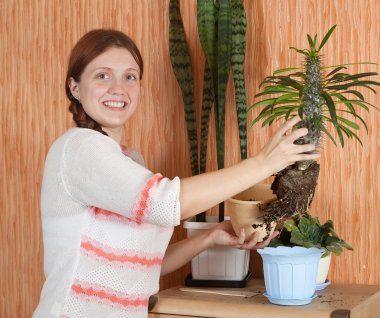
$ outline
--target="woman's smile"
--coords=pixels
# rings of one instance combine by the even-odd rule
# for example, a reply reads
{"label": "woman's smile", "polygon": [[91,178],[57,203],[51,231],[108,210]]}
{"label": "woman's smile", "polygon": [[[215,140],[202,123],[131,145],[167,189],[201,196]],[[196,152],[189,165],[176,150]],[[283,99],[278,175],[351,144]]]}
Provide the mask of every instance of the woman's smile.
{"label": "woman's smile", "polygon": [[127,105],[127,103],[122,101],[106,101],[102,103],[105,106],[109,109],[114,110],[123,110]]}

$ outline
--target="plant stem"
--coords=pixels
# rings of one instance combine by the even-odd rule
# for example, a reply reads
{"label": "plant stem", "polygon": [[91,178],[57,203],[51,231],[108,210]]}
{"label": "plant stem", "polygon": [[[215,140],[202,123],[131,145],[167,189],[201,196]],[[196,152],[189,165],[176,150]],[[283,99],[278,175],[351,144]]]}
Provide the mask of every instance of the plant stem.
{"label": "plant stem", "polygon": [[[306,72],[305,85],[303,90],[301,99],[302,103],[301,110],[303,119],[299,125],[299,127],[303,127],[308,129],[308,134],[296,141],[299,144],[313,144],[317,149],[320,145],[322,118],[321,84],[321,64],[320,57],[317,55],[312,57],[308,56],[306,57],[305,66]],[[312,162],[308,161],[297,162],[298,169],[303,170],[307,169]]]}

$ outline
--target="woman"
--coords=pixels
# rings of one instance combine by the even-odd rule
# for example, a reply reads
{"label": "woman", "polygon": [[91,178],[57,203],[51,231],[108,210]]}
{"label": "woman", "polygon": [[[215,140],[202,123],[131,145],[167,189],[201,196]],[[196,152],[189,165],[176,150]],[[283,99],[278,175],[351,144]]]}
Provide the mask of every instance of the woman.
{"label": "woman", "polygon": [[300,119],[294,118],[283,125],[266,146],[255,156],[229,168],[188,178],[170,180],[145,168],[141,156],[133,152],[128,152],[120,146],[123,126],[137,109],[143,68],[143,63],[138,47],[124,34],[114,30],[94,30],[83,36],[71,51],[66,81],[66,92],[70,102],[70,109],[77,127],[70,129],[53,144],[47,156],[41,196],[46,281],[34,317],[147,317],[147,308],[149,296],[157,292],[160,274],[167,274],[183,265],[200,252],[215,245],[228,245],[240,248],[256,248],[265,246],[268,241],[257,244],[257,235],[246,243],[244,231],[236,238],[229,222],[222,223],[208,233],[186,239],[167,248],[173,229],[180,221],[210,208],[299,160],[317,159],[318,154],[303,154],[315,150],[312,145],[294,145],[294,140],[306,134],[307,129],[299,129],[290,134],[285,134]]}

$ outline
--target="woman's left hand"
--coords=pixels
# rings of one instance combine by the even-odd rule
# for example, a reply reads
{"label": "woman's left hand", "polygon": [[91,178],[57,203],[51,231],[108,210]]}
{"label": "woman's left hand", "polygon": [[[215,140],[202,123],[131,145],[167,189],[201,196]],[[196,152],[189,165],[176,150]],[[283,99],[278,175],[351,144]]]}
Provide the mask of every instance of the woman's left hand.
{"label": "woman's left hand", "polygon": [[210,230],[210,236],[213,246],[229,246],[241,249],[245,249],[249,250],[262,248],[268,245],[271,239],[279,234],[277,230],[269,237],[264,241],[258,243],[259,233],[258,231],[255,231],[250,240],[245,241],[246,237],[244,229],[241,229],[240,235],[236,236],[230,221],[225,221],[220,223],[216,226]]}

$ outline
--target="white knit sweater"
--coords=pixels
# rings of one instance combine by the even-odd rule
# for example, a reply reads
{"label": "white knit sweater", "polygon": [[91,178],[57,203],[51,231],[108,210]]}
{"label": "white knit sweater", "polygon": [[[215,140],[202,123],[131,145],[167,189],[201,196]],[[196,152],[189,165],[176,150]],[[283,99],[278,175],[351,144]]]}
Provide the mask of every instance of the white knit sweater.
{"label": "white knit sweater", "polygon": [[74,128],[68,131],[53,144],[47,156],[41,196],[41,203],[44,249],[44,267],[46,279],[34,318],[51,317],[86,317],[90,318],[103,317],[147,317],[148,297],[158,291],[161,263],[175,225],[180,223],[180,210],[179,199],[180,183],[178,177],[171,180],[164,178],[159,174],[154,174],[123,153],[120,146],[110,138],[90,129]]}

